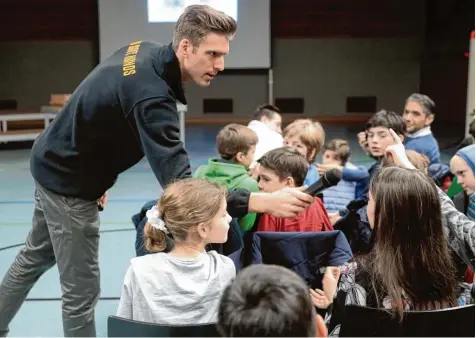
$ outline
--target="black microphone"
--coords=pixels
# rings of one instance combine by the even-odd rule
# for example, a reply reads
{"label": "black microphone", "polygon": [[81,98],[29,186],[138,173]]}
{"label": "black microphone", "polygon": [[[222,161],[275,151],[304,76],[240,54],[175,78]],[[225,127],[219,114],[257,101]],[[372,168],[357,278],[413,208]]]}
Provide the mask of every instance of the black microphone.
{"label": "black microphone", "polygon": [[320,180],[314,183],[310,186],[307,188],[305,192],[313,196],[317,195],[324,190],[330,187],[337,185],[339,181],[340,181],[342,177],[342,173],[341,171],[336,169],[332,169],[324,173]]}

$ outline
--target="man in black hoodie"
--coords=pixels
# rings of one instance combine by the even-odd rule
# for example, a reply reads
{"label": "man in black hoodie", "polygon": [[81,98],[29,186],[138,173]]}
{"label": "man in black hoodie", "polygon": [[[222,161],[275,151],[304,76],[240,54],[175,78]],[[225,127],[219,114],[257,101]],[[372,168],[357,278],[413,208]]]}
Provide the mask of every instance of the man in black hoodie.
{"label": "man in black hoodie", "polygon": [[[100,284],[98,260],[99,230],[99,218],[97,200],[115,183],[117,176],[146,156],[156,177],[163,187],[176,178],[192,177],[187,153],[179,139],[179,125],[176,100],[186,104],[182,83],[191,80],[201,86],[208,86],[217,73],[224,69],[224,56],[229,52],[229,42],[236,29],[236,22],[230,17],[207,6],[189,6],[176,23],[172,44],[165,46],[143,41],[135,41],[117,51],[96,67],[79,86],[55,120],[35,142],[31,154],[31,171],[36,184],[33,226],[20,253],[3,279],[0,289],[0,335],[8,333],[8,326],[32,287],[42,274],[57,263],[61,281],[63,326],[65,336],[82,336],[95,337],[94,309],[100,294]],[[270,213],[280,217],[293,217],[312,203],[313,198],[298,190],[281,191],[275,194],[250,194],[243,190],[235,190],[228,195],[229,213],[235,218],[250,212]]]}

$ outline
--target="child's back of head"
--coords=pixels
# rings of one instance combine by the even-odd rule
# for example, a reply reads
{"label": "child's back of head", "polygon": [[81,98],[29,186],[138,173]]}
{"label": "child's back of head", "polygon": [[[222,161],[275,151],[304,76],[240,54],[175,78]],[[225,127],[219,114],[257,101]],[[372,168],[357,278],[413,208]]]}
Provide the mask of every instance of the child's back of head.
{"label": "child's back of head", "polygon": [[272,192],[287,187],[297,187],[302,186],[308,169],[308,164],[305,158],[295,149],[288,147],[283,147],[270,151],[263,155],[259,161],[260,167],[260,180],[258,186],[262,192]]}
{"label": "child's back of head", "polygon": [[290,270],[279,266],[259,264],[251,266],[243,270],[225,290],[219,307],[218,322],[218,329],[222,336],[228,337],[316,337],[316,313],[310,297],[308,288],[302,279],[296,274]]}
{"label": "child's back of head", "polygon": [[245,126],[237,124],[230,124],[221,129],[216,138],[217,151],[222,159],[236,163],[247,167],[251,164],[258,141],[258,137],[254,131]]}
{"label": "child's back of head", "polygon": [[283,132],[284,141],[286,146],[289,146],[299,151],[306,159],[310,163],[314,162],[325,142],[325,133],[322,125],[318,122],[307,119],[298,119],[286,127]]}

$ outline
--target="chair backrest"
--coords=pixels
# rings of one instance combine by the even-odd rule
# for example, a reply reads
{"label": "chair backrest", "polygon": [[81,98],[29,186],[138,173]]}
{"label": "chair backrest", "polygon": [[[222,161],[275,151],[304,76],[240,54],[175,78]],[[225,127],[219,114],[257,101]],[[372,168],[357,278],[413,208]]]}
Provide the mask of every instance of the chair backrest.
{"label": "chair backrest", "polygon": [[122,318],[115,316],[108,316],[108,337],[218,337],[219,336],[215,323],[199,325],[167,326],[157,324],[141,322]]}
{"label": "chair backrest", "polygon": [[348,243],[343,233],[339,231],[325,231],[323,232],[257,232],[245,235],[245,246],[241,254],[242,266],[245,267],[254,264],[272,264],[282,266],[291,269],[306,281],[310,288],[322,288],[322,268],[329,266],[338,266],[343,264],[352,258],[352,253]]}
{"label": "chair backrest", "polygon": [[409,311],[405,312],[403,321],[400,323],[397,317],[384,310],[353,305],[345,306],[345,314],[342,319],[339,336],[342,337],[392,337],[396,336],[405,337],[474,337],[475,335],[475,306],[471,305],[441,310],[429,311]]}

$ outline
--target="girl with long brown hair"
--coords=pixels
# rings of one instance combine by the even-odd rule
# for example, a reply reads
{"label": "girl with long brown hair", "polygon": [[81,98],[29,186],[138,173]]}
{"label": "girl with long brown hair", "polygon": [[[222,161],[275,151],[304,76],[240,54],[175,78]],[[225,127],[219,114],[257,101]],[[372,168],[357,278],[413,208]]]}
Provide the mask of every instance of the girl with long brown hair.
{"label": "girl with long brown hair", "polygon": [[338,335],[341,318],[345,305],[351,304],[386,309],[402,319],[404,310],[433,310],[454,307],[462,303],[471,303],[471,297],[461,295],[447,240],[444,235],[441,207],[436,186],[429,177],[420,171],[395,167],[383,169],[376,173],[370,185],[369,200],[367,211],[368,218],[375,237],[375,245],[371,253],[347,263],[342,268],[329,327],[330,335]]}

